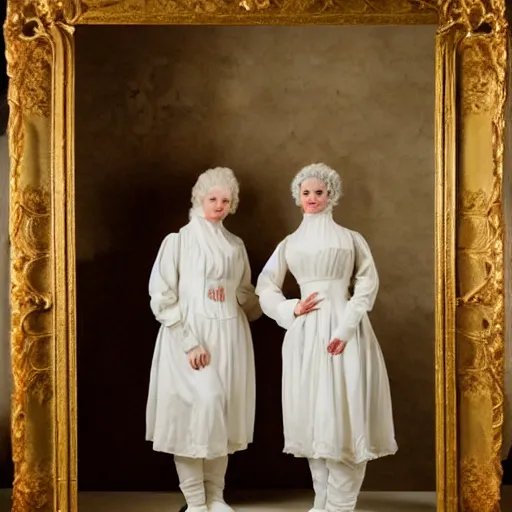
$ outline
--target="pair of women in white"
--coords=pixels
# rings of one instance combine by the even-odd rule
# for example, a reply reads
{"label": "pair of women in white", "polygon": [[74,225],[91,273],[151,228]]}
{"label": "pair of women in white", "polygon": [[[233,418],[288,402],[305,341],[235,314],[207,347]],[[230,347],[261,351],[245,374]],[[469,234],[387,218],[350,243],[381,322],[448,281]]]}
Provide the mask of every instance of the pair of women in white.
{"label": "pair of women in white", "polygon": [[[161,323],[152,364],[147,411],[147,436],[155,450],[174,454],[181,489],[190,512],[233,512],[222,496],[229,453],[245,449],[252,440],[255,410],[255,370],[251,335],[248,323],[265,313],[286,330],[282,351],[283,363],[282,398],[285,443],[284,452],[309,460],[315,496],[312,512],[353,512],[364,477],[367,461],[396,452],[389,383],[384,360],[367,315],[373,305],[378,289],[378,277],[370,250],[362,236],[335,223],[331,214],[341,195],[341,182],[337,172],[323,164],[313,164],[301,170],[292,182],[292,196],[305,213],[299,228],[280,243],[263,269],[254,291],[246,249],[242,241],[223,227],[223,219],[238,208],[239,185],[231,169],[217,168],[202,173],[193,189],[190,222],[177,233],[170,234],[164,239],[152,271],[149,286],[152,311]],[[301,299],[287,300],[281,291],[286,272],[290,270],[300,286]]]}

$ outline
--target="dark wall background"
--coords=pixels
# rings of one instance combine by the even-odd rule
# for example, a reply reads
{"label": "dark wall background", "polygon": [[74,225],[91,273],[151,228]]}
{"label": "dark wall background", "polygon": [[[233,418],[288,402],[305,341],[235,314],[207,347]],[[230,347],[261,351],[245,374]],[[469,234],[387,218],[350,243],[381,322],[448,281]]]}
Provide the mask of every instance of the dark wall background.
{"label": "dark wall background", "polygon": [[[322,159],[339,170],[345,182],[345,196],[336,213],[338,221],[363,233],[371,245],[380,272],[381,290],[372,319],[388,364],[400,452],[396,456],[371,463],[365,484],[367,489],[434,489],[434,271],[434,27],[78,27],[76,34],[77,75],[76,160],[77,213],[79,481],[82,489],[131,489],[157,490],[177,488],[171,456],[154,453],[144,440],[147,385],[157,325],[149,310],[146,282],[162,237],[186,223],[191,188],[200,172],[213,165],[230,165],[240,178],[242,189],[240,211],[226,224],[246,242],[255,277],[279,240],[296,228],[301,217],[290,196],[289,182],[301,166]],[[233,488],[311,487],[306,461],[283,455],[280,395],[282,331],[267,319],[261,319],[253,328],[257,373],[257,414],[254,446],[233,458],[228,477]]]}

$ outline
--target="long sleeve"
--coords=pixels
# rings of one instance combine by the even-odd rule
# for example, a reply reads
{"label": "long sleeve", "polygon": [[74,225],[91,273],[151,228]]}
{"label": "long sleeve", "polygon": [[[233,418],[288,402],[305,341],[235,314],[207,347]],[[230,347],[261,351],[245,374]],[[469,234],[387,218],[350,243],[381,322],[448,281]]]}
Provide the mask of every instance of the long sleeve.
{"label": "long sleeve", "polygon": [[254,321],[260,318],[262,314],[262,311],[259,302],[258,297],[255,293],[255,289],[251,282],[251,271],[247,252],[245,246],[243,246],[244,272],[236,293],[238,302],[245,313],[250,322]]}
{"label": "long sleeve", "polygon": [[370,311],[373,307],[378,292],[379,284],[379,280],[375,264],[369,246],[363,237],[359,233],[351,232],[354,244],[355,256],[355,278],[354,291],[353,295],[347,304],[343,313],[339,326],[335,329],[333,337],[344,341],[349,341],[355,334],[358,326],[364,314]]}
{"label": "long sleeve", "polygon": [[[157,320],[164,326],[170,328],[182,320],[178,294],[179,282],[179,234],[173,233],[166,237],[162,243],[151,272],[149,283],[150,307]],[[186,352],[199,345],[189,330],[185,325],[183,331],[182,346],[184,351]]]}
{"label": "long sleeve", "polygon": [[285,329],[289,329],[293,323],[295,318],[294,311],[295,307],[300,300],[294,299],[287,300],[282,291],[283,284],[287,271],[287,266],[285,256],[286,239],[279,244],[265,265],[258,279],[255,293],[259,296],[260,304],[264,313],[269,317],[276,321],[279,325]]}

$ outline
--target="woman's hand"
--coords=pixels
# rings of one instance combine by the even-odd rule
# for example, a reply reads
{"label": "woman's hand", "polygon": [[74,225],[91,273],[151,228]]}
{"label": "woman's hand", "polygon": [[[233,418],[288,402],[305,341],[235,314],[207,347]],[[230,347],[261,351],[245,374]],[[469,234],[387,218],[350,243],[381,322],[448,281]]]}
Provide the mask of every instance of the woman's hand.
{"label": "woman's hand", "polygon": [[296,317],[309,313],[318,309],[317,306],[323,299],[316,299],[318,292],[310,294],[305,300],[298,302],[294,309],[294,313]]}
{"label": "woman's hand", "polygon": [[348,342],[337,339],[335,339],[331,341],[327,347],[327,351],[332,355],[334,356],[336,355],[340,355],[344,350]]}
{"label": "woman's hand", "polygon": [[198,346],[186,353],[187,358],[190,365],[194,370],[198,370],[205,367],[209,365],[210,361],[210,356],[203,347]]}
{"label": "woman's hand", "polygon": [[222,287],[215,288],[210,288],[208,292],[208,298],[213,301],[218,302],[224,302],[225,300],[225,292],[223,287]]}

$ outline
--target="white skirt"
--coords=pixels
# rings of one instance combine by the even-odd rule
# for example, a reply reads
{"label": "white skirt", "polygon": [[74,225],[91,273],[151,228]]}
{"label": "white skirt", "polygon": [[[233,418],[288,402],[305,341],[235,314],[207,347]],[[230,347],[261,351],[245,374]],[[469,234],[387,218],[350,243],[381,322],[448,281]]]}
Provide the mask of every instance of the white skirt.
{"label": "white skirt", "polygon": [[[297,318],[286,334],[282,350],[283,364],[282,395],[285,446],[284,452],[300,457],[333,459],[349,464],[356,464],[395,453],[397,449],[395,438],[389,382],[383,355],[367,315],[365,314],[353,338],[349,340],[342,355],[332,356],[326,350],[347,301],[344,297],[332,297],[321,302],[318,310]],[[313,281],[302,292],[303,297],[316,290],[317,286]]]}
{"label": "white skirt", "polygon": [[169,327],[161,326],[158,336],[152,363],[146,415],[146,439],[153,442],[154,450],[187,457],[212,459],[245,449],[252,442],[255,410],[255,377],[254,358],[251,335],[246,317],[240,310],[238,317],[226,319],[208,319],[196,314],[192,319],[195,333],[211,356],[211,362],[206,368],[199,370],[192,369],[182,348],[183,330],[181,323]]}

